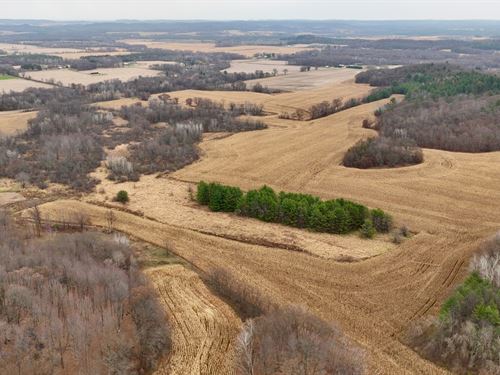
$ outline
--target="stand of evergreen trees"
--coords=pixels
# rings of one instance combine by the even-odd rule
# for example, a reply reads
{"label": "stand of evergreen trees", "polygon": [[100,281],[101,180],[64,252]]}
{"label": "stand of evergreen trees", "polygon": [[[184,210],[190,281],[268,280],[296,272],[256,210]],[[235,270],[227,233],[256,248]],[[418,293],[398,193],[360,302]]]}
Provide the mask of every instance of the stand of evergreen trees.
{"label": "stand of evergreen trees", "polygon": [[370,210],[365,206],[343,199],[339,199],[323,201],[319,198],[306,194],[289,193],[283,192],[277,193],[270,187],[264,186],[257,190],[251,190],[245,193],[237,187],[227,186],[216,183],[207,183],[202,181],[198,183],[196,198],[199,204],[208,206],[212,211],[227,212],[234,212],[240,215],[256,218],[263,221],[279,223],[300,228],[308,228],[320,232],[342,234],[361,229],[367,223],[374,226],[378,232],[387,232],[391,229],[392,221],[391,217],[380,209]]}

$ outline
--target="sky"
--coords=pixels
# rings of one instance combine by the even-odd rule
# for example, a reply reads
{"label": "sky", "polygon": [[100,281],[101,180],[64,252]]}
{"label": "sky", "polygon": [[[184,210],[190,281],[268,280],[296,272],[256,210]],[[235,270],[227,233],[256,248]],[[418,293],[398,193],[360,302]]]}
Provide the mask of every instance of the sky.
{"label": "sky", "polygon": [[467,1],[455,0],[382,0],[297,0],[293,1],[275,0],[134,0],[0,0],[0,19],[39,19],[62,20],[105,20],[128,19],[144,20],[159,19],[181,20],[188,19],[233,20],[294,19],[339,19],[362,20],[429,19],[468,19],[500,19],[500,0],[471,0]]}

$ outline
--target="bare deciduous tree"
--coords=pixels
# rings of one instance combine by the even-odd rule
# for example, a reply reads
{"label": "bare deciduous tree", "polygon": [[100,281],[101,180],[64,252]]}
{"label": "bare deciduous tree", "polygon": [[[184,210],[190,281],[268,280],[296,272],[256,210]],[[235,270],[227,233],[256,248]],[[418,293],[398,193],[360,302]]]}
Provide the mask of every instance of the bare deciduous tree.
{"label": "bare deciduous tree", "polygon": [[37,237],[41,237],[42,227],[42,221],[43,221],[41,212],[37,204],[31,209],[29,211],[29,216],[33,223],[35,232]]}

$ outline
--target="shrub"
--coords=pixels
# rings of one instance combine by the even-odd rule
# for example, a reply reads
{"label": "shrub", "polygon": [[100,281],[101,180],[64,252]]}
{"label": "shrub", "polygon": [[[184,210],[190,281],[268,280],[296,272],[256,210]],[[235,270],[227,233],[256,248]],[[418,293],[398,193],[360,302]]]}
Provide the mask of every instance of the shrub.
{"label": "shrub", "polygon": [[402,236],[400,232],[398,231],[394,231],[392,234],[392,242],[395,244],[401,244],[402,240]]}
{"label": "shrub", "polygon": [[410,233],[410,232],[407,226],[404,225],[399,228],[399,232],[402,236],[407,237],[409,237]]}
{"label": "shrub", "polygon": [[375,228],[372,221],[370,219],[366,219],[360,229],[361,236],[365,238],[373,238],[376,232]]}
{"label": "shrub", "polygon": [[115,200],[116,201],[120,203],[126,204],[125,203],[129,202],[129,199],[128,192],[124,190],[120,190],[116,195]]}
{"label": "shrub", "polygon": [[370,213],[373,224],[375,228],[378,232],[386,233],[389,232],[392,226],[392,218],[391,216],[380,209],[373,209]]}

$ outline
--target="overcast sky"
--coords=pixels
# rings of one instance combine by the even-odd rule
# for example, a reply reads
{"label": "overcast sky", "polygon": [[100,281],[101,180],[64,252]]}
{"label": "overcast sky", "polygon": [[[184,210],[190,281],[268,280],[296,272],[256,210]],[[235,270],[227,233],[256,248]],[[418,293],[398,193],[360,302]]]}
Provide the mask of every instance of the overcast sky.
{"label": "overcast sky", "polygon": [[500,19],[500,0],[457,1],[445,0],[381,0],[297,0],[293,1],[275,0],[125,0],[0,0],[0,19],[21,19],[85,20],[144,19],[205,19],[226,20],[231,19],[244,20],[267,19],[357,19],[361,20],[374,19],[378,20],[385,19]]}

